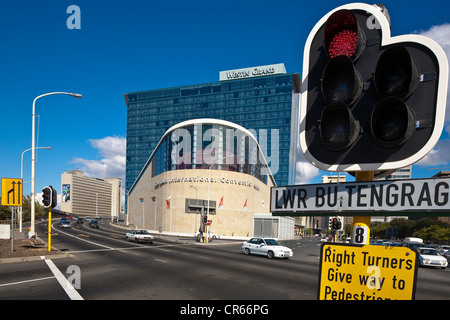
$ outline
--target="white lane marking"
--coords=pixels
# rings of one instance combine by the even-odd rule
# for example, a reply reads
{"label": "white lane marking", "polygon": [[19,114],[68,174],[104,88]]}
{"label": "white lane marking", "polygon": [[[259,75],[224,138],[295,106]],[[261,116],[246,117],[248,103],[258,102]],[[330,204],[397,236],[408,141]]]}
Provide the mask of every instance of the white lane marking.
{"label": "white lane marking", "polygon": [[22,284],[32,282],[39,281],[43,280],[54,279],[54,276],[50,276],[50,277],[39,278],[35,279],[21,281],[15,282],[10,283],[0,284],[0,287],[2,287],[6,286]]}
{"label": "white lane marking", "polygon": [[49,259],[45,259],[45,261],[56,278],[61,286],[64,290],[71,300],[84,300],[80,294],[78,292],[72,285],[64,276],[61,272],[56,266],[53,262],[53,261]]}

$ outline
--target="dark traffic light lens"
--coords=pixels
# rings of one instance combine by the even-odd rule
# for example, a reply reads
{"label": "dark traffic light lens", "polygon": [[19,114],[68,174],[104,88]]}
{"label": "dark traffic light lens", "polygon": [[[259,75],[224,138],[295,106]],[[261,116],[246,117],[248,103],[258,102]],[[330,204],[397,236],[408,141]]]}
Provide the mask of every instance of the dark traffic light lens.
{"label": "dark traffic light lens", "polygon": [[340,102],[336,102],[327,106],[323,112],[320,123],[320,134],[323,142],[329,150],[338,151],[343,150],[353,144],[359,133],[360,129],[359,122],[355,120],[355,119],[346,105]]}
{"label": "dark traffic light lens", "polygon": [[326,23],[324,39],[326,49],[330,59],[341,55],[345,55],[355,60],[359,55],[363,47],[365,40],[365,35],[360,29],[355,15],[350,10],[339,10],[330,16]]}
{"label": "dark traffic light lens", "polygon": [[378,92],[384,95],[391,96],[396,96],[404,98],[410,95],[416,88],[419,82],[419,72],[416,65],[411,56],[406,48],[399,46],[395,46],[386,50],[381,56],[377,64],[374,76],[375,85]]}
{"label": "dark traffic light lens", "polygon": [[375,108],[371,117],[371,130],[376,142],[383,147],[395,147],[400,145],[407,141],[413,134],[415,129],[415,117],[413,113],[401,98],[393,97],[389,97],[382,100]]}
{"label": "dark traffic light lens", "polygon": [[358,71],[355,68],[349,57],[345,56],[338,56],[329,61],[325,68],[322,81],[322,92],[327,102],[336,102],[340,101],[350,105],[360,96],[363,87],[362,78]]}

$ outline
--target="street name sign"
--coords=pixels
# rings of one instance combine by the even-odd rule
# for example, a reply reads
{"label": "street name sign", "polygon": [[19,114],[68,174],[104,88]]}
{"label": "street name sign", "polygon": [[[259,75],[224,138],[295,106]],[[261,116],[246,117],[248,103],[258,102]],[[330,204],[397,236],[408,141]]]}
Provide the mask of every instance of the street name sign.
{"label": "street name sign", "polygon": [[450,178],[430,178],[431,179],[388,180],[382,181],[354,182],[285,186],[271,187],[271,211],[273,215],[305,216],[314,215],[328,215],[333,214],[344,216],[372,216],[379,212],[385,215],[390,213],[397,216],[408,215],[415,212],[422,213],[427,212],[439,214],[439,216],[450,216]]}
{"label": "street name sign", "polygon": [[318,297],[319,300],[414,300],[415,296],[416,282],[418,263],[418,253],[406,247],[400,247],[365,245],[363,246],[332,243],[323,243],[321,248]]}
{"label": "street name sign", "polygon": [[6,178],[1,178],[1,205],[6,206],[22,206],[23,184],[22,179]]}

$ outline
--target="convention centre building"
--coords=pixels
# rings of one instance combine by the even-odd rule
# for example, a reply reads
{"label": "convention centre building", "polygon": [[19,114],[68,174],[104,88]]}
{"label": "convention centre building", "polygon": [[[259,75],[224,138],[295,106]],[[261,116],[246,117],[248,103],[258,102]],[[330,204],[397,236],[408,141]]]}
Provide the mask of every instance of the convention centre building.
{"label": "convention centre building", "polygon": [[208,225],[209,231],[221,237],[249,237],[258,235],[279,238],[289,238],[293,236],[295,219],[287,217],[272,217],[270,210],[270,189],[276,183],[261,147],[253,133],[239,125],[225,120],[201,118],[184,121],[169,128],[161,137],[128,191],[126,223],[137,228],[143,228],[158,233],[184,235],[191,235]]}

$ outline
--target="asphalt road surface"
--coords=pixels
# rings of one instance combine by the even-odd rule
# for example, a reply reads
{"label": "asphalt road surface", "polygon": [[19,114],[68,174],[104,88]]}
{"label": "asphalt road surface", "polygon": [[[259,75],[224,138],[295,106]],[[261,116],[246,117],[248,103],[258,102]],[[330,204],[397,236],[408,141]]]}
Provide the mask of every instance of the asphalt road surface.
{"label": "asphalt road surface", "polygon": [[[125,240],[126,231],[112,227],[107,220],[101,220],[99,229],[92,229],[72,221],[72,228],[60,228],[57,221],[53,222],[52,245],[62,251],[65,255],[51,256],[18,263],[0,263],[0,300],[40,299],[45,300],[119,300],[200,301],[220,300],[225,301],[251,301],[259,306],[266,301],[278,300],[282,301],[317,300],[319,264],[320,242],[317,238],[304,238],[280,242],[294,250],[294,256],[289,259],[268,259],[262,256],[246,256],[240,252],[241,241],[217,240],[207,244],[198,243],[191,238],[172,238],[155,236],[154,244],[142,244],[132,243]],[[445,270],[419,267],[416,294],[416,300],[450,300],[450,267]],[[44,221],[36,226],[38,234],[45,240],[47,227]],[[251,307],[247,310],[256,314],[255,308]],[[183,305],[175,311],[182,312]],[[191,312],[200,311],[193,308]],[[243,306],[240,311],[246,312]]]}

